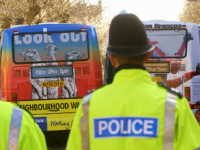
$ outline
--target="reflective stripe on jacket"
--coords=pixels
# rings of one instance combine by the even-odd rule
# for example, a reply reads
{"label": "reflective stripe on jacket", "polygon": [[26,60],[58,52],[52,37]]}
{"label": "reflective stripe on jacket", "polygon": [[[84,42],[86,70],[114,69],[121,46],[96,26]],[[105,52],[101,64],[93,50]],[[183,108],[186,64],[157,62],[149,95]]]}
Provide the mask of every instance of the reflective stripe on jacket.
{"label": "reflective stripe on jacket", "polygon": [[16,107],[13,107],[12,117],[10,127],[10,129],[8,143],[8,150],[17,150],[18,148],[19,135],[20,131],[21,124],[23,112],[22,110]]}
{"label": "reflective stripe on jacket", "polygon": [[79,107],[75,116],[67,145],[67,150],[97,150],[108,149],[119,150],[123,149],[126,150],[130,149],[151,150],[180,150],[184,149],[191,150],[197,149],[200,145],[200,129],[193,115],[185,98],[180,99],[178,96],[169,92],[164,88],[159,86],[151,81],[151,76],[147,71],[139,69],[122,69],[115,75],[113,83],[97,90],[90,94],[84,97],[81,107]]}

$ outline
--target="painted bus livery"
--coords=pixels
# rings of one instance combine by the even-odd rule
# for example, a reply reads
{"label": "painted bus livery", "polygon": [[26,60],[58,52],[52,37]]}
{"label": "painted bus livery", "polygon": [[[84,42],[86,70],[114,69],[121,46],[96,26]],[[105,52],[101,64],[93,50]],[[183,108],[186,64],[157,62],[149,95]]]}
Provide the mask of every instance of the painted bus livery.
{"label": "painted bus livery", "polygon": [[16,27],[4,30],[2,40],[1,76],[1,86],[2,100],[18,103],[23,108],[27,110],[32,114],[36,121],[43,131],[47,131],[70,130],[74,116],[82,97],[86,95],[88,91],[103,86],[99,49],[95,27],[89,25],[71,24],[38,24],[40,25],[35,25]]}

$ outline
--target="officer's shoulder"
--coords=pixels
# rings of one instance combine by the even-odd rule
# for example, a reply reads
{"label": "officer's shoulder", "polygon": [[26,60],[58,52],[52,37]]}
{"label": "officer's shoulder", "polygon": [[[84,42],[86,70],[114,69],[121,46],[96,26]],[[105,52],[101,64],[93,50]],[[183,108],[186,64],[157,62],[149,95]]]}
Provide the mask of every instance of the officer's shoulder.
{"label": "officer's shoulder", "polygon": [[177,90],[173,88],[171,88],[160,82],[156,84],[163,88],[168,89],[166,90],[172,94],[177,95],[181,100],[183,96],[178,90]]}
{"label": "officer's shoulder", "polygon": [[30,112],[22,107],[19,106],[21,105],[16,104],[12,104],[15,106],[13,107],[18,107],[20,109],[25,113],[28,114],[35,122],[35,120]]}

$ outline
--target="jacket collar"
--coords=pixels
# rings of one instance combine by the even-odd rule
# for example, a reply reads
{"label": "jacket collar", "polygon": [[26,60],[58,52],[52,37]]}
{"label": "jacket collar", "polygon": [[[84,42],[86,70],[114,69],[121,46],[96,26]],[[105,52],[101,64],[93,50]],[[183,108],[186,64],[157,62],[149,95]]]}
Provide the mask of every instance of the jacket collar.
{"label": "jacket collar", "polygon": [[131,82],[129,81],[138,82],[151,82],[152,84],[151,76],[149,72],[145,69],[145,67],[137,65],[122,65],[115,69],[115,74],[114,78],[113,83],[116,82],[127,82],[125,81]]}
{"label": "jacket collar", "polygon": [[121,70],[124,69],[140,69],[145,70],[147,69],[143,66],[139,65],[128,64],[124,64],[120,66],[115,69],[115,73],[116,73]]}

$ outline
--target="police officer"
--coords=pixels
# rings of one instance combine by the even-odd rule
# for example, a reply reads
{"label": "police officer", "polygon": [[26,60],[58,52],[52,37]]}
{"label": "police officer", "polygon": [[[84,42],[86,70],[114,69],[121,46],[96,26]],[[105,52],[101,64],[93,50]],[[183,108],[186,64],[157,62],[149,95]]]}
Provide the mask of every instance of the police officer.
{"label": "police officer", "polygon": [[143,65],[148,60],[150,53],[155,47],[148,42],[145,30],[142,23],[136,15],[132,14],[123,14],[117,16],[112,20],[109,33],[109,45],[107,49],[111,63],[116,69],[116,73],[114,77],[113,83],[104,87],[98,89],[84,97],[82,102],[79,106],[78,110],[75,116],[67,145],[67,150],[128,150],[132,149],[141,150],[191,150],[200,149],[200,129],[189,107],[187,100],[180,93],[161,84],[156,84],[151,81],[151,77]]}
{"label": "police officer", "polygon": [[0,150],[47,150],[47,148],[45,138],[41,130],[29,113],[21,109],[17,106],[14,106],[14,105],[7,102],[0,101]]}

